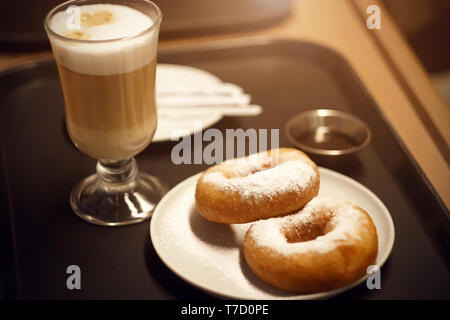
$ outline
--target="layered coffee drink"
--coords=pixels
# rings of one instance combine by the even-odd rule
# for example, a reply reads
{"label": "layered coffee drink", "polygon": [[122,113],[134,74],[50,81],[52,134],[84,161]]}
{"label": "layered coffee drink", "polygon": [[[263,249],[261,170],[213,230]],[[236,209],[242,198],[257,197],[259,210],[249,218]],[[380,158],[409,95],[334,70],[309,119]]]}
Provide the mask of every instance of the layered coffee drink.
{"label": "layered coffee drink", "polygon": [[50,21],[50,29],[61,37],[49,37],[57,64],[65,101],[66,126],[72,140],[81,151],[94,158],[99,159],[117,160],[128,159],[142,151],[151,141],[156,130],[157,122],[155,95],[156,50],[158,32],[144,32],[152,26],[153,22],[150,17],[131,7],[114,4],[94,4],[79,6],[70,11],[62,11],[55,14]]}
{"label": "layered coffee drink", "polygon": [[165,193],[165,187],[157,178],[139,170],[134,157],[151,143],[157,124],[157,118],[155,102],[155,83],[157,44],[162,15],[159,7],[149,0],[69,0],[50,10],[45,19],[44,26],[52,47],[60,77],[65,103],[66,126],[72,141],[84,153],[97,159],[96,173],[81,180],[72,190],[69,197],[70,205],[76,215],[90,223],[106,226],[122,226],[141,222],[151,217],[159,201]]}

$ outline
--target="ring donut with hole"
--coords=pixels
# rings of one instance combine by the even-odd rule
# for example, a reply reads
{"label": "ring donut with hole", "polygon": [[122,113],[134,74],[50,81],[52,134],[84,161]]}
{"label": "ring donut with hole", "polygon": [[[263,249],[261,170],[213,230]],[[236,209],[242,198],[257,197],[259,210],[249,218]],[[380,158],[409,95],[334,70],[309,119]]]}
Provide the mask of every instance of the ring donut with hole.
{"label": "ring donut with hole", "polygon": [[244,242],[244,256],[250,268],[259,278],[272,285],[282,289],[303,293],[314,293],[332,290],[353,282],[366,274],[367,267],[375,263],[378,251],[378,240],[376,228],[369,215],[362,209],[346,201],[317,197],[309,202],[304,208],[297,213],[283,217],[258,221],[252,225],[246,234]]}
{"label": "ring donut with hole", "polygon": [[301,208],[318,194],[320,179],[318,169],[315,163],[302,152],[291,148],[281,148],[249,155],[251,156],[228,160],[212,167],[205,171],[198,180],[195,193],[196,207],[199,214],[210,221],[229,224],[234,223],[245,223],[267,218],[285,215]]}

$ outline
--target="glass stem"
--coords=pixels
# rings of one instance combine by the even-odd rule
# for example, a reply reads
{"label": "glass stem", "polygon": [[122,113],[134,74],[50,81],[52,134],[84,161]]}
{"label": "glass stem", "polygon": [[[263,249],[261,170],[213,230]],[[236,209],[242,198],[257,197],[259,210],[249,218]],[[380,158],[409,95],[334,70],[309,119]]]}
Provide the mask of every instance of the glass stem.
{"label": "glass stem", "polygon": [[134,180],[137,174],[137,165],[135,160],[132,156],[132,158],[125,160],[119,160],[115,161],[107,160],[99,160],[97,163],[97,173],[101,181],[108,185],[123,184]]}

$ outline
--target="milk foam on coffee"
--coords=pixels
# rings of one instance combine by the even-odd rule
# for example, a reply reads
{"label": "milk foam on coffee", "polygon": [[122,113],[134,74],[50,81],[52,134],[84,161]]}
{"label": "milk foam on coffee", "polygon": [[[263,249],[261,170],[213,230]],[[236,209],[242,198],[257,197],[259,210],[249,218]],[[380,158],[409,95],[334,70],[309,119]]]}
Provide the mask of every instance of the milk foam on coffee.
{"label": "milk foam on coffee", "polygon": [[[132,8],[126,6],[109,4],[95,4],[79,6],[79,14],[76,16],[75,10],[57,12],[50,21],[50,30],[70,40],[63,40],[52,36],[50,39],[55,57],[58,63],[75,72],[83,74],[100,75],[109,75],[130,72],[146,65],[156,57],[157,33],[153,32],[133,37],[150,28],[153,23],[150,17]],[[117,39],[126,37],[130,39],[123,39],[115,41],[97,42],[93,45],[92,41]],[[80,29],[76,28],[73,22],[74,16],[78,18]],[[73,41],[69,39],[82,40],[84,41]]]}

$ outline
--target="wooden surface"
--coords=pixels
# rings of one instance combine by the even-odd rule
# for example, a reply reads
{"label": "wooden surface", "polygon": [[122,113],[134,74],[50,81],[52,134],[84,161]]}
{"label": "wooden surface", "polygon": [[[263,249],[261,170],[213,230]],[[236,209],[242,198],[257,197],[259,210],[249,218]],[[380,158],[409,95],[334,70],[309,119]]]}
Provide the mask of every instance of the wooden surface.
{"label": "wooden surface", "polygon": [[[198,46],[215,41],[220,42],[235,39],[261,37],[306,40],[322,44],[336,50],[346,57],[399,136],[440,196],[447,207],[450,208],[450,172],[447,158],[450,140],[450,109],[439,95],[427,74],[390,18],[386,10],[381,5],[381,30],[368,30],[365,21],[367,6],[378,2],[371,0],[294,0],[291,14],[279,24],[265,29],[191,38],[175,39],[160,41],[160,49]],[[47,58],[52,57],[50,52],[21,54],[0,54],[0,71],[28,60]],[[391,59],[385,59],[388,54]]]}

